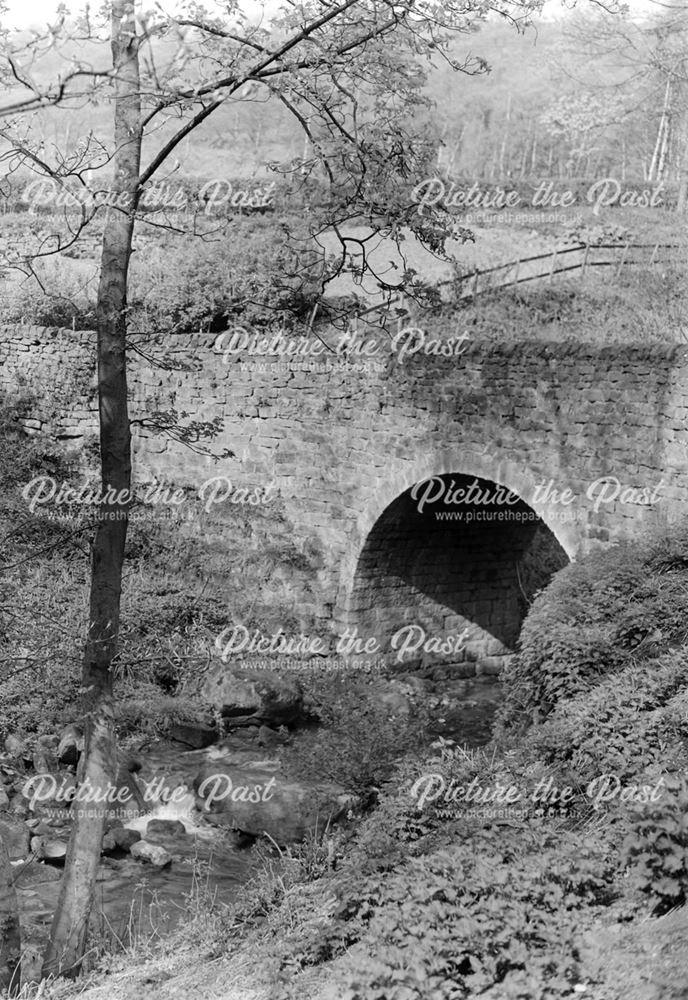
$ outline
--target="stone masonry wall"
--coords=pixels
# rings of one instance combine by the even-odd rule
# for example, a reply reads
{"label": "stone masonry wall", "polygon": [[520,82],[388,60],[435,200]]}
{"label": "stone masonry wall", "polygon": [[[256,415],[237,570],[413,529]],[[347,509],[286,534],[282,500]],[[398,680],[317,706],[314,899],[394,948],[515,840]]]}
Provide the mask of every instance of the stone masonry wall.
{"label": "stone masonry wall", "polygon": [[[134,479],[196,486],[214,476],[227,476],[235,487],[271,486],[283,495],[297,538],[316,538],[328,554],[318,582],[323,620],[358,621],[362,579],[370,576],[370,563],[358,563],[377,520],[411,485],[434,475],[480,477],[513,490],[538,512],[569,559],[591,548],[688,514],[688,350],[681,348],[604,347],[535,343],[472,347],[458,358],[410,356],[401,364],[391,354],[360,370],[336,357],[326,364],[279,358],[232,357],[227,365],[213,335],[197,335],[146,345],[146,353],[160,358],[167,367],[155,367],[135,352],[130,355],[131,414],[136,420],[172,408],[196,420],[222,419],[223,429],[211,446],[218,456],[228,448],[234,455],[215,461],[135,423]],[[96,432],[93,334],[51,329],[3,328],[0,341],[0,389],[31,391],[37,398],[28,426],[76,443]],[[585,492],[602,476],[616,476],[623,487],[659,488],[653,504],[617,500],[597,505]],[[532,500],[534,488],[545,480],[558,490],[569,489],[575,498],[567,508]],[[491,534],[494,556],[481,563],[496,593],[507,586],[496,581],[497,535]],[[492,639],[513,643],[514,613],[505,612],[511,624]],[[458,622],[456,609],[448,607],[446,628]],[[479,609],[467,607],[465,617],[480,616]],[[469,561],[476,569],[482,561],[474,552]],[[507,545],[522,545],[513,535]]]}

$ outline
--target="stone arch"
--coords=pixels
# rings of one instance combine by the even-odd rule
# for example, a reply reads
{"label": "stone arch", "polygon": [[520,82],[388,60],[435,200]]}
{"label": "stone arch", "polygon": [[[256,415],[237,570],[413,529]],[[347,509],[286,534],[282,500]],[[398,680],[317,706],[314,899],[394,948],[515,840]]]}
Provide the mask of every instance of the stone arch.
{"label": "stone arch", "polygon": [[[574,556],[580,544],[574,517],[564,520],[523,500],[542,479],[534,479],[525,471],[502,463],[496,466],[478,458],[461,462],[461,472],[448,460],[440,465],[421,462],[421,472],[409,483],[409,475],[400,470],[379,482],[359,523],[360,541],[345,570],[345,608],[341,619],[348,627],[357,626],[360,635],[374,635],[390,661],[411,662],[441,659],[433,642],[427,651],[421,640],[424,635],[444,643],[463,635],[463,652],[452,659],[461,674],[498,673],[513,648],[531,595]],[[433,477],[445,484],[447,495],[477,483],[480,504],[427,504],[422,514],[410,494],[414,484]],[[401,661],[392,651],[392,637],[397,634],[397,650],[407,636],[407,652]],[[440,511],[453,512],[453,519],[436,517]],[[495,503],[484,503],[486,497],[495,497]]]}

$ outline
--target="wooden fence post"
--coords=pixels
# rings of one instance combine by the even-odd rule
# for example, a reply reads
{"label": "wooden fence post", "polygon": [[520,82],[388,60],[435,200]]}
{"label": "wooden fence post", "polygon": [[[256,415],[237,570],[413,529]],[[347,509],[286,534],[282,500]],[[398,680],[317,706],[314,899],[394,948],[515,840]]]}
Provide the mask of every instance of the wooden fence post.
{"label": "wooden fence post", "polygon": [[586,244],[584,257],[582,265],[581,283],[584,283],[590,248],[590,244]]}
{"label": "wooden fence post", "polygon": [[616,270],[616,278],[620,275],[622,269],[625,263],[626,259],[627,252],[629,248],[629,243],[627,242],[624,248]]}
{"label": "wooden fence post", "polygon": [[549,283],[551,284],[553,278],[555,267],[557,256],[557,249],[552,256],[552,257],[549,275]]}

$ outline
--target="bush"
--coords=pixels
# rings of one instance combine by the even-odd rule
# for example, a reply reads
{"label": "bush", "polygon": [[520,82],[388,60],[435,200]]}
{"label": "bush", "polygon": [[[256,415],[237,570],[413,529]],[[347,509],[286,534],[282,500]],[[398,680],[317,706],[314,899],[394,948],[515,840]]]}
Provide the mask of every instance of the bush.
{"label": "bush", "polygon": [[548,764],[567,767],[583,785],[602,775],[612,774],[622,782],[631,782],[647,777],[656,777],[663,771],[681,768],[688,760],[685,717],[679,708],[686,703],[684,691],[688,674],[688,655],[673,653],[644,664],[631,664],[623,671],[605,679],[594,689],[560,703],[545,722],[529,730],[527,742],[530,753]]}
{"label": "bush", "polygon": [[580,975],[577,941],[598,907],[607,905],[614,895],[612,884],[614,871],[604,844],[567,832],[567,848],[563,849],[557,830],[527,824],[516,831],[501,827],[467,834],[459,843],[419,858],[409,859],[391,872],[371,873],[362,878],[354,873],[341,888],[331,938],[346,942],[347,953],[329,995],[355,1000],[464,997],[478,994],[495,999],[569,996]]}
{"label": "bush", "polygon": [[[257,225],[254,219],[236,219],[224,236],[207,242],[191,237],[154,244],[145,254],[133,256],[130,298],[129,333],[186,333],[200,330],[218,332],[239,324],[250,331],[283,323],[288,327],[307,316],[320,296],[325,259],[286,238],[285,227],[274,224]],[[290,220],[289,225],[297,230],[298,220]]]}
{"label": "bush", "polygon": [[76,261],[61,255],[35,261],[34,269],[39,281],[32,278],[10,281],[0,300],[4,323],[21,323],[40,326],[54,326],[82,330],[94,329],[96,317],[95,308],[98,274],[98,269],[95,261]]}
{"label": "bush", "polygon": [[333,675],[310,682],[308,693],[310,709],[319,719],[322,726],[300,736],[298,746],[291,750],[285,765],[296,775],[317,781],[333,781],[370,800],[380,786],[390,778],[401,759],[419,749],[425,738],[427,716],[421,705],[415,706],[411,714],[390,715],[388,708],[379,702],[380,681],[372,678]]}
{"label": "bush", "polygon": [[633,886],[653,901],[655,913],[660,914],[685,903],[688,897],[688,783],[684,775],[676,775],[665,778],[658,801],[633,812],[628,821],[628,831],[623,845],[622,862],[627,865]]}
{"label": "bush", "polygon": [[505,674],[506,698],[497,718],[500,727],[519,728],[544,719],[560,701],[591,691],[601,679],[622,669],[628,662],[641,662],[671,649],[680,649],[686,640],[685,609],[688,598],[688,541],[683,528],[673,539],[659,535],[642,545],[625,543],[589,555],[560,571],[534,602],[522,628],[517,655]]}
{"label": "bush", "polygon": [[68,527],[29,511],[20,489],[37,475],[50,475],[58,481],[71,479],[74,462],[51,441],[40,435],[28,435],[21,424],[32,412],[31,398],[4,398],[0,406],[0,533],[4,540],[0,579],[0,739],[11,733],[51,732],[63,722],[73,721],[79,685],[81,649],[86,626],[85,560],[79,536],[74,537]]}
{"label": "bush", "polygon": [[[213,236],[150,237],[132,256],[128,300],[128,331],[135,344],[137,335],[185,333],[199,331],[219,332],[235,324],[263,328],[279,324],[291,326],[308,316],[321,295],[326,264],[324,254],[306,248],[302,240],[302,217],[260,219],[254,215],[216,222]],[[99,262],[90,258],[75,260],[63,253],[36,263],[36,279],[13,280],[0,298],[4,322],[66,327],[83,330],[95,328]],[[97,247],[84,252],[99,253]]]}

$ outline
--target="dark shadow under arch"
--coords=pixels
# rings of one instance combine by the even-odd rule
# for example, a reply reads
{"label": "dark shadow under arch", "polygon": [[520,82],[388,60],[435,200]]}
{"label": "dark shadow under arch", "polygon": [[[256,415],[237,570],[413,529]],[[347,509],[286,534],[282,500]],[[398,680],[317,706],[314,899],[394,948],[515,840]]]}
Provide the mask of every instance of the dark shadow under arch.
{"label": "dark shadow under arch", "polygon": [[[349,624],[357,626],[359,635],[375,635],[385,651],[389,651],[391,637],[406,624],[415,623],[429,636],[446,637],[466,632],[465,653],[453,659],[467,677],[472,672],[497,674],[515,644],[532,596],[570,559],[542,519],[522,500],[490,480],[455,474],[435,477],[428,497],[443,495],[443,499],[426,502],[422,512],[418,508],[426,487],[406,490],[383,511],[370,532],[359,557],[349,609]],[[433,652],[425,654],[421,646],[416,657],[412,651],[403,659],[408,662],[440,660]],[[472,502],[447,502],[447,498],[458,498],[471,487]]]}

